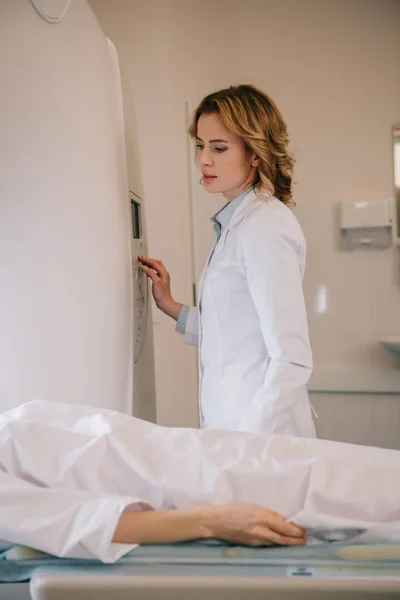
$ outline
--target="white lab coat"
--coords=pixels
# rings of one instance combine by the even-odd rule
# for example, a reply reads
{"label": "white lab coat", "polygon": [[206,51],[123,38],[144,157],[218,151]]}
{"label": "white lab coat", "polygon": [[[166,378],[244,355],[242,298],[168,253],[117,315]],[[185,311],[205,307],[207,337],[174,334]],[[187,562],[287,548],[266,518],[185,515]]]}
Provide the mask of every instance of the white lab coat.
{"label": "white lab coat", "polygon": [[300,437],[259,435],[239,432],[170,428],[162,427],[109,410],[41,401],[35,401],[0,415],[0,538],[59,556],[83,558],[98,558],[105,562],[113,562],[134,547],[110,542],[118,520],[125,507],[138,510],[151,507],[158,510],[238,502],[254,503],[275,510],[306,529],[309,540],[386,541],[400,542],[400,452]]}
{"label": "white lab coat", "polygon": [[186,323],[185,342],[199,346],[200,398],[201,427],[315,437],[315,432],[306,385],[312,372],[312,358],[302,285],[306,256],[306,244],[300,226],[289,208],[276,198],[260,199],[251,190],[239,205],[212,252],[199,283],[199,311],[191,308]]}

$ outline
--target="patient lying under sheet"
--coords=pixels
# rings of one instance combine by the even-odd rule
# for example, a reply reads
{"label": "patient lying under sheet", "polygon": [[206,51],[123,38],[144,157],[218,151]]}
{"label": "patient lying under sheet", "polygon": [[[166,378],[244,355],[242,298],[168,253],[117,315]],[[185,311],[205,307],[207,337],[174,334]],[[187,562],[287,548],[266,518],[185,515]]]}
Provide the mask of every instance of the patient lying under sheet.
{"label": "patient lying under sheet", "polygon": [[156,511],[239,502],[256,504],[277,511],[306,530],[309,541],[400,542],[400,452],[321,440],[223,431],[165,428],[111,411],[40,401],[35,401],[0,415],[0,539],[34,548],[58,556],[82,558],[97,558],[104,562],[114,562],[132,549],[134,545],[111,543],[118,521],[125,510],[140,510],[152,508]]}

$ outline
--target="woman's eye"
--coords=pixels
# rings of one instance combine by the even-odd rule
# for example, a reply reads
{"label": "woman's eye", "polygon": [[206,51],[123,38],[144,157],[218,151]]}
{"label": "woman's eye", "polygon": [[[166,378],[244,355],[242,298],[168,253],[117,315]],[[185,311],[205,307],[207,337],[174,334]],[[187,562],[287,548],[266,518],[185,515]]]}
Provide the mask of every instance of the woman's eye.
{"label": "woman's eye", "polygon": [[215,147],[214,149],[217,153],[221,153],[225,151],[226,151],[227,148],[225,147]]}
{"label": "woman's eye", "polygon": [[203,147],[202,145],[196,144],[195,147],[196,150],[198,151],[202,149]]}

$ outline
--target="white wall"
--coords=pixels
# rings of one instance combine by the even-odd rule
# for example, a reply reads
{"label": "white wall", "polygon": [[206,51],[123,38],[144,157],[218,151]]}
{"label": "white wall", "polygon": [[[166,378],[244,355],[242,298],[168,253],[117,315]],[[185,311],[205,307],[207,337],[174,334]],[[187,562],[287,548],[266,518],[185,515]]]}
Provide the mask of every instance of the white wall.
{"label": "white wall", "polygon": [[[150,253],[166,263],[172,275],[174,294],[179,301],[190,302],[192,281],[190,259],[188,184],[184,100],[196,103],[205,94],[233,83],[253,83],[264,89],[276,100],[288,123],[293,149],[297,155],[295,197],[299,205],[391,195],[393,182],[390,137],[391,124],[400,121],[400,3],[396,0],[220,0],[147,0],[90,0],[106,33],[114,42],[131,78],[137,108],[148,219]],[[167,424],[196,424],[196,372],[193,350],[184,347],[168,320],[155,313],[155,341],[158,414],[160,422]],[[377,299],[377,310],[381,310],[386,298]],[[334,332],[328,331],[329,344]],[[315,231],[321,228],[316,218]]]}

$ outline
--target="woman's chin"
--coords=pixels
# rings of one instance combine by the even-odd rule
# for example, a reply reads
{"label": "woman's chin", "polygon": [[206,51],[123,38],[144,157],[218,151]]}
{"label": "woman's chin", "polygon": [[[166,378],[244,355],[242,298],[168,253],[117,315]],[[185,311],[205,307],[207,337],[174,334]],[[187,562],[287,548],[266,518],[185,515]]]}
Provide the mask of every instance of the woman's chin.
{"label": "woman's chin", "polygon": [[218,185],[214,182],[210,182],[208,183],[204,183],[204,188],[208,193],[212,193],[212,194],[216,193],[220,193],[220,194],[224,193],[224,190]]}

